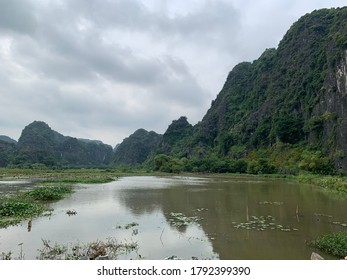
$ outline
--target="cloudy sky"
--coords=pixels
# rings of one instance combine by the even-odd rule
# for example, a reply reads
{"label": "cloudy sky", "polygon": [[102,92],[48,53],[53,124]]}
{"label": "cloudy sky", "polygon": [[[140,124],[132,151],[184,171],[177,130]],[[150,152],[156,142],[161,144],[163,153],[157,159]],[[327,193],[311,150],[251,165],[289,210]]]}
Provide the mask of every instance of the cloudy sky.
{"label": "cloudy sky", "polygon": [[83,138],[98,139],[113,146],[139,128],[163,133],[171,122],[183,115],[193,124],[201,120],[223,85],[229,71],[239,62],[256,60],[266,48],[276,47],[288,28],[301,16],[316,9],[327,7],[340,7],[347,3],[342,0],[151,0],[0,0],[0,134],[7,135],[17,140],[23,128],[34,120],[42,120],[49,124],[51,128],[65,135]]}

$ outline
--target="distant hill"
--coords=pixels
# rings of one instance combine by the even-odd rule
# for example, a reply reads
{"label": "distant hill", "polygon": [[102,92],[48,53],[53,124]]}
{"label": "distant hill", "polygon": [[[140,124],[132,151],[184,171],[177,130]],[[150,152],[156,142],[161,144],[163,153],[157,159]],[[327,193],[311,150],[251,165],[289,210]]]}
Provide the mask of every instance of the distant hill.
{"label": "distant hill", "polygon": [[0,135],[0,141],[3,141],[4,142],[16,144],[17,142],[17,141],[9,137],[4,135]]}
{"label": "distant hill", "polygon": [[16,141],[6,136],[0,136],[0,167],[5,167],[13,161],[15,156],[16,148]]}
{"label": "distant hill", "polygon": [[115,150],[115,154],[114,163],[117,165],[135,165],[143,163],[151,154],[152,152],[156,150],[163,136],[152,131],[149,132],[143,129],[139,129],[131,135],[125,139],[123,141]]}
{"label": "distant hill", "polygon": [[34,164],[39,164],[50,167],[101,167],[106,166],[112,162],[113,158],[113,150],[111,146],[103,144],[101,141],[83,139],[83,140],[63,135],[53,130],[45,123],[41,121],[35,121],[23,129],[22,133],[17,143],[6,141],[0,141],[0,166],[3,167],[10,165],[21,166],[25,167]]}
{"label": "distant hill", "polygon": [[[201,121],[192,127],[182,119],[173,123],[164,134],[157,147],[151,146],[152,150],[147,152],[148,155],[167,155],[159,159],[165,163],[175,160],[175,166],[181,166],[183,170],[218,171],[246,171],[250,173],[265,173],[272,172],[295,173],[301,170],[325,174],[336,172],[347,172],[347,7],[317,10],[302,17],[292,25],[279,44],[277,49],[267,49],[258,59],[251,62],[243,62],[235,66],[229,74],[222,89]],[[127,156],[123,149],[122,157],[115,163],[123,163]],[[116,158],[123,145],[126,140],[116,150]],[[142,139],[136,139],[140,143]],[[147,159],[142,158],[143,163]],[[239,165],[240,169],[234,167]]]}

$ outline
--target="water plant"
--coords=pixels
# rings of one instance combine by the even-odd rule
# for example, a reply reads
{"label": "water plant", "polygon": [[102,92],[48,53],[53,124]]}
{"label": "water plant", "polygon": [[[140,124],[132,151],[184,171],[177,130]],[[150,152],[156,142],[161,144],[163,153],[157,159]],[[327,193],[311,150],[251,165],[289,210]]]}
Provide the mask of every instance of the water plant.
{"label": "water plant", "polygon": [[19,192],[10,196],[0,196],[0,227],[2,228],[17,224],[23,220],[28,219],[42,215],[43,213],[51,211],[48,207],[44,202],[55,201],[63,198],[67,194],[72,193],[72,187],[66,185],[64,186],[49,186],[37,187],[31,190],[24,192]]}
{"label": "water plant", "polygon": [[238,223],[236,222],[231,222],[234,224],[234,228],[238,229],[253,230],[261,231],[270,230],[278,230],[286,232],[293,231],[297,231],[298,229],[290,227],[291,226],[284,226],[275,222],[275,217],[269,215],[267,216],[250,216],[249,220],[245,222]]}
{"label": "water plant", "polygon": [[67,210],[66,213],[68,216],[77,215],[77,211],[73,209],[74,210]]}
{"label": "water plant", "polygon": [[284,204],[283,202],[275,201],[261,201],[257,203],[261,205],[267,205],[265,204],[279,206]]}
{"label": "water plant", "polygon": [[26,193],[26,195],[37,201],[50,201],[59,200],[63,198],[66,194],[72,193],[72,187],[70,186],[63,185],[61,186],[51,186],[37,187],[30,191]]}
{"label": "water plant", "polygon": [[52,244],[47,240],[43,240],[43,248],[39,250],[39,256],[36,258],[43,260],[92,260],[104,258],[107,259],[117,259],[119,255],[129,254],[131,252],[138,249],[138,244],[134,242],[128,242],[124,243],[120,242],[113,238],[109,238],[105,241],[101,241],[99,240],[87,243],[78,243],[66,245],[56,244],[58,243]]}
{"label": "water plant", "polygon": [[172,212],[170,213],[170,217],[169,219],[171,224],[178,227],[187,226],[197,222],[201,220],[201,219],[195,216],[191,216],[191,217],[186,216],[182,213],[178,213]]}
{"label": "water plant", "polygon": [[130,223],[124,226],[126,227],[123,228],[127,229],[131,229],[130,228],[140,225],[139,224],[135,222],[131,222],[133,223]]}
{"label": "water plant", "polygon": [[37,216],[49,209],[42,204],[36,203],[30,202],[32,201],[18,200],[13,198],[8,199],[0,199],[0,227],[5,228],[11,225],[15,225],[21,221],[33,217]]}
{"label": "water plant", "polygon": [[340,258],[344,258],[347,254],[347,231],[342,231],[344,232],[340,232],[328,234],[322,236],[318,238],[310,244],[317,248],[336,257]]}

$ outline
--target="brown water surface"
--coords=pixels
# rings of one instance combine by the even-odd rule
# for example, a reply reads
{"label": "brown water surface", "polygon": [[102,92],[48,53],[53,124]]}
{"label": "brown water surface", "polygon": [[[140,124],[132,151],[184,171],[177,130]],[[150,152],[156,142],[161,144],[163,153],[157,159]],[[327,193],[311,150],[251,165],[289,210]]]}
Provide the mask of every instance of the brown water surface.
{"label": "brown water surface", "polygon": [[[95,185],[77,185],[72,195],[51,205],[54,210],[52,217],[33,218],[31,232],[27,231],[27,221],[15,226],[0,230],[0,252],[12,251],[15,258],[23,250],[25,259],[35,259],[38,255],[38,249],[42,248],[42,240],[50,240],[52,244],[66,244],[83,243],[106,239],[112,237],[122,242],[137,242],[139,250],[119,257],[126,259],[141,257],[147,259],[163,259],[170,256],[186,259],[194,257],[201,259],[309,259],[313,249],[306,245],[306,240],[311,240],[323,234],[346,230],[347,216],[347,201],[336,198],[314,187],[280,180],[252,179],[229,179],[194,177],[168,177],[138,176],[136,177],[125,177],[111,183]],[[0,183],[0,192],[8,191],[9,185]],[[66,211],[74,209],[78,215],[67,216]],[[20,188],[21,184],[16,184],[16,189]],[[181,225],[185,220],[187,225]]]}

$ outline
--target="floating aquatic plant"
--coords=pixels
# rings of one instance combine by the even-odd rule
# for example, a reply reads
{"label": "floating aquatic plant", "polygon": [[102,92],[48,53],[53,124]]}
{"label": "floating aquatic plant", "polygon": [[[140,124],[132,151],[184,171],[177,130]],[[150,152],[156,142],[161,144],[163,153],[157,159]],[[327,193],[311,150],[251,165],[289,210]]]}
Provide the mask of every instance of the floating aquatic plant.
{"label": "floating aquatic plant", "polygon": [[199,212],[203,211],[207,211],[209,209],[205,208],[200,208],[193,210]]}
{"label": "floating aquatic plant", "polygon": [[238,229],[255,230],[259,231],[272,230],[278,230],[286,232],[292,231],[296,231],[299,229],[288,227],[290,226],[285,226],[278,224],[276,224],[275,219],[273,216],[269,215],[267,216],[250,216],[250,220],[246,222],[236,223],[238,222],[233,222],[235,228]]}
{"label": "floating aquatic plant", "polygon": [[190,217],[186,216],[182,213],[178,213],[172,212],[170,214],[170,219],[171,224],[178,227],[187,226],[197,222],[201,220],[201,219],[195,216]]}
{"label": "floating aquatic plant", "polygon": [[116,225],[115,229],[123,229],[127,230],[134,227],[139,226],[139,224],[135,222],[131,222],[131,223],[126,224],[124,227],[120,225]]}
{"label": "floating aquatic plant", "polygon": [[347,222],[334,221],[330,222],[335,225],[338,225],[343,227],[347,227]]}
{"label": "floating aquatic plant", "polygon": [[258,202],[258,204],[263,205],[267,204],[272,205],[279,206],[284,204],[284,202],[275,201],[271,202],[273,201],[262,201]]}

